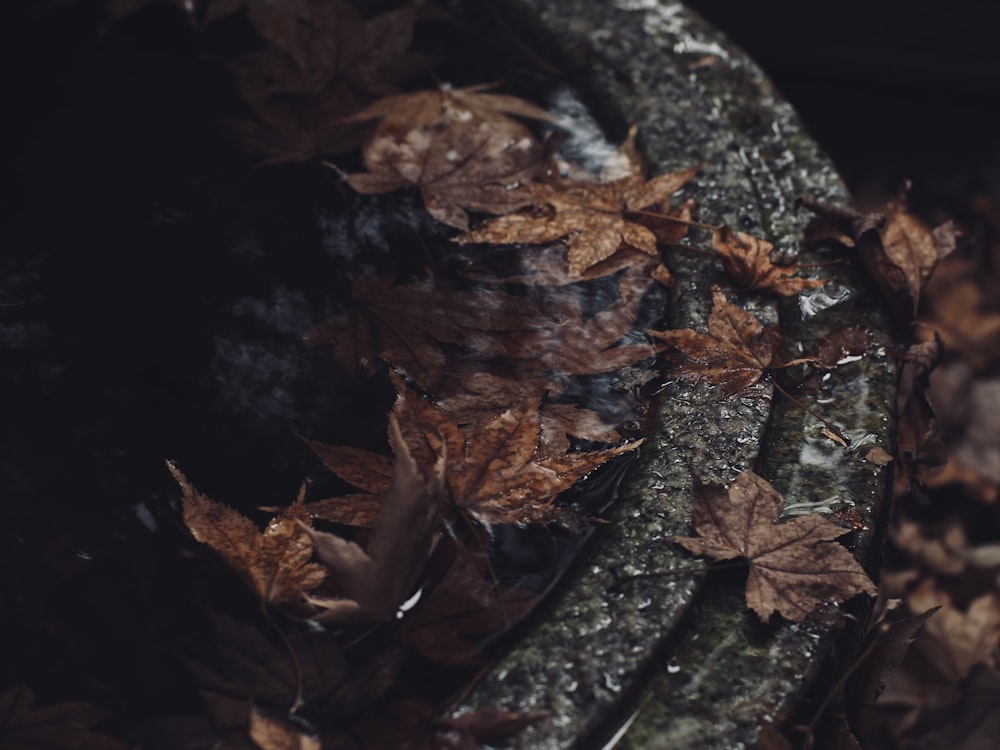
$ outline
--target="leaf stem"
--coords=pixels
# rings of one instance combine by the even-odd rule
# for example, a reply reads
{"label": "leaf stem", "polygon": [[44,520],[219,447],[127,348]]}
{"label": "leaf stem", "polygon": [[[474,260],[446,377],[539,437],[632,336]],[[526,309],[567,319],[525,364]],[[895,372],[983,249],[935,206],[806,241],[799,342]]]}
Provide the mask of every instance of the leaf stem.
{"label": "leaf stem", "polygon": [[[794,397],[780,385],[776,378],[772,377],[772,383],[777,390],[793,403],[810,415],[820,421],[826,428],[830,432],[843,442],[844,446],[847,447],[851,445],[851,441],[838,427],[822,416]],[[786,367],[800,362],[794,361],[782,366]]]}
{"label": "leaf stem", "polygon": [[288,710],[288,714],[295,714],[302,706],[304,702],[304,680],[302,667],[296,652],[290,640],[282,629],[275,622],[263,601],[260,604],[262,613],[267,622],[278,635],[290,657],[293,667],[296,686],[294,700]]}

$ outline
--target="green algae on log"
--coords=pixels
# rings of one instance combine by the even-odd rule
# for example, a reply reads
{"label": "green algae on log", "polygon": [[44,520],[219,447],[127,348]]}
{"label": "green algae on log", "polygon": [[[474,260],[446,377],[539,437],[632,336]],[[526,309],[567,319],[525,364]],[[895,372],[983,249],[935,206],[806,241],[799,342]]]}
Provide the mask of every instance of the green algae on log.
{"label": "green algae on log", "polygon": [[[597,746],[613,737],[620,747],[743,747],[753,743],[763,723],[796,710],[838,638],[839,606],[824,606],[804,623],[762,625],[745,608],[739,585],[729,577],[670,573],[697,562],[666,537],[690,532],[692,472],[702,480],[728,483],[743,469],[756,467],[793,505],[835,511],[851,508],[863,526],[852,549],[871,570],[878,537],[878,511],[886,489],[887,469],[865,461],[862,452],[828,443],[821,423],[775,396],[767,380],[741,395],[721,400],[708,385],[674,383],[663,389],[646,446],[629,474],[611,523],[594,549],[523,636],[454,711],[459,714],[488,706],[547,716],[513,738],[504,746],[541,749]],[[702,161],[693,189],[701,222],[728,225],[769,239],[780,251],[799,252],[805,217],[793,213],[793,198],[806,189],[823,200],[844,201],[844,188],[831,165],[754,63],[680,3],[651,0],[506,0],[498,5],[553,58],[609,131],[622,135],[631,123],[639,125],[639,146],[653,173],[668,172]],[[748,293],[740,301],[765,323],[779,322],[794,345],[814,342],[840,324],[864,325],[874,332],[874,348],[886,344],[887,318],[862,277],[846,265],[838,268],[836,283],[782,305]],[[834,397],[821,410],[842,431],[866,444],[891,447],[894,365],[876,353],[834,371],[823,385]],[[711,284],[724,281],[715,261],[700,254],[671,252],[666,260],[677,280],[667,317],[670,327],[704,329],[711,303]]]}

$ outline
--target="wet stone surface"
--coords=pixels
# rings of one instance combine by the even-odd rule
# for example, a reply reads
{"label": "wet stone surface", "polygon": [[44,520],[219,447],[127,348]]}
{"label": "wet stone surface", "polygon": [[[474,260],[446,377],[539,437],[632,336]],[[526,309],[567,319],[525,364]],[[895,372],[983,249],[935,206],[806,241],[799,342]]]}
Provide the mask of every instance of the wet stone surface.
{"label": "wet stone surface", "polygon": [[[872,568],[879,508],[888,471],[863,459],[868,447],[890,448],[894,367],[880,350],[888,325],[862,277],[844,265],[836,269],[837,279],[821,290],[780,304],[747,294],[729,295],[766,323],[781,322],[793,357],[839,326],[859,324],[875,331],[872,353],[836,370],[820,387],[823,413],[853,440],[854,448],[845,450],[822,435],[822,423],[789,406],[765,381],[750,393],[721,400],[711,387],[672,383],[663,390],[649,439],[631,470],[611,522],[592,551],[511,652],[501,659],[456,712],[491,706],[547,716],[509,741],[512,748],[598,747],[615,737],[620,748],[743,747],[753,743],[763,721],[795,711],[830,651],[842,612],[831,605],[803,624],[762,624],[743,606],[741,577],[668,572],[698,563],[664,538],[690,532],[691,478],[728,483],[744,468],[754,468],[786,495],[786,512],[853,511],[860,527],[853,551]],[[768,238],[781,251],[800,255],[799,236],[807,218],[792,211],[793,198],[805,189],[826,200],[843,201],[844,190],[834,170],[757,67],[725,39],[680,4],[650,0],[540,0],[510,0],[503,5],[558,61],[607,130],[622,135],[630,122],[639,124],[639,146],[654,174],[704,164],[686,193],[696,197],[701,222],[721,223]],[[667,261],[676,277],[668,319],[671,327],[705,329],[713,283],[726,284],[715,262],[695,253],[671,253]]]}

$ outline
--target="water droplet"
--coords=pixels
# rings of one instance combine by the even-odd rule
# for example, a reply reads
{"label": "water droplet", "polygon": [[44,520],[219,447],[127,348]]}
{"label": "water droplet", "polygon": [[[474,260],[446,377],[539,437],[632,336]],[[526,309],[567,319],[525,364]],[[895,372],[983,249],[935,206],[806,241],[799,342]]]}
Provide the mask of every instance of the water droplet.
{"label": "water droplet", "polygon": [[847,300],[850,296],[850,291],[847,287],[831,282],[818,289],[801,292],[798,297],[800,312],[803,318],[810,318],[822,311]]}

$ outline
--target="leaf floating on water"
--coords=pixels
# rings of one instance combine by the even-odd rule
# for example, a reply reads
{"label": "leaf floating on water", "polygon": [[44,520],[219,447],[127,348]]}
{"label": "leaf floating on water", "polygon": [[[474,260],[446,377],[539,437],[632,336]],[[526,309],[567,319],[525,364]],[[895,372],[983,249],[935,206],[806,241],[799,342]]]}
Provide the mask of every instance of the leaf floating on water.
{"label": "leaf floating on water", "polygon": [[221,557],[230,568],[239,574],[265,604],[279,604],[300,600],[304,593],[319,586],[326,576],[323,567],[311,562],[313,547],[308,535],[299,525],[309,520],[302,493],[291,507],[270,521],[263,534],[252,521],[233,509],[215,501],[198,491],[172,463],[168,462],[168,468],[183,490],[183,520],[196,540],[205,544]]}
{"label": "leaf floating on water", "polygon": [[[636,130],[634,125],[618,153],[608,160],[601,181],[561,179],[524,185],[517,190],[534,209],[528,212],[512,213],[485,221],[475,229],[456,238],[457,242],[500,244],[543,244],[565,239],[568,246],[567,262],[570,276],[579,278],[591,268],[625,249],[637,250],[649,256],[657,256],[658,234],[648,226],[643,213],[648,211],[654,214],[656,228],[668,219],[669,197],[691,179],[699,167],[659,176],[647,181],[644,176],[644,167],[635,147]],[[615,173],[610,167],[619,167]]]}
{"label": "leaf floating on water", "polygon": [[822,603],[843,601],[861,593],[875,595],[877,589],[848,549],[833,541],[849,531],[818,514],[800,516],[777,522],[785,500],[767,481],[750,471],[743,471],[728,488],[695,483],[693,522],[698,537],[673,536],[668,538],[691,552],[717,560],[747,558],[750,570],[746,591],[746,604],[766,623],[775,612],[794,622],[800,622]]}
{"label": "leaf floating on water", "polygon": [[310,597],[309,601],[323,609],[313,619],[326,623],[338,623],[357,619],[388,620],[393,616],[414,585],[436,544],[441,504],[444,498],[444,477],[445,455],[444,450],[423,475],[408,447],[395,416],[390,416],[390,440],[395,452],[391,478],[366,550],[354,542],[335,535],[303,527],[315,543],[317,555],[344,595],[336,600]]}

